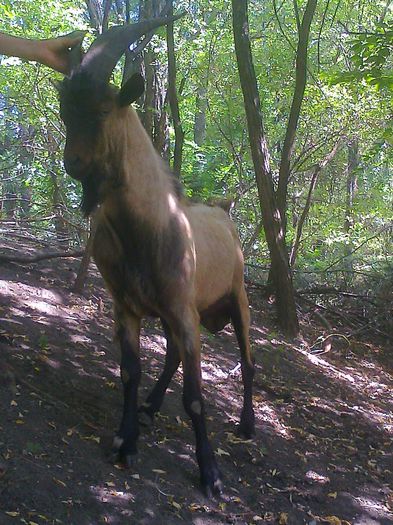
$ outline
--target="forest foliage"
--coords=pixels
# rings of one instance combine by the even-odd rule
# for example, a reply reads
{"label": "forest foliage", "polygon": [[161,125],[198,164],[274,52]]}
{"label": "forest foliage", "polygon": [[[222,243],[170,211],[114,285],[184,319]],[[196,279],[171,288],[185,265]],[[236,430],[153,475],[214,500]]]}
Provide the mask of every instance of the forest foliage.
{"label": "forest foliage", "polygon": [[[308,44],[307,81],[290,169],[287,209],[287,243],[289,254],[299,231],[299,220],[303,220],[298,249],[291,261],[296,286],[302,288],[324,283],[334,286],[370,289],[393,287],[393,238],[392,115],[393,81],[392,58],[393,36],[393,6],[389,0],[320,0],[317,4]],[[174,2],[174,12],[186,11],[187,15],[175,23],[176,88],[181,128],[184,138],[180,175],[189,197],[193,199],[232,198],[234,202],[231,213],[239,228],[250,280],[265,281],[269,265],[269,256],[262,226],[254,169],[250,153],[244,107],[234,49],[230,2],[226,0]],[[65,133],[59,118],[57,95],[51,81],[62,77],[42,66],[2,56],[0,67],[0,224],[10,220],[27,221],[37,234],[69,248],[85,242],[88,225],[79,210],[80,187],[65,174],[62,159]],[[248,8],[253,59],[269,147],[273,182],[277,183],[281,155],[294,88],[296,51],[299,21],[307,1],[271,0],[267,2],[251,1]],[[34,0],[6,1],[0,0],[0,26],[2,31],[25,37],[45,38],[87,28],[86,45],[105,27],[160,13],[164,3],[148,1],[50,0],[44,5]],[[146,95],[139,105],[141,118],[160,153],[172,163],[175,143],[175,128],[167,93],[168,62],[165,29],[160,29],[145,48],[139,61],[146,78]],[[115,74],[115,83],[121,83],[122,67]],[[309,209],[303,214],[308,199]]]}

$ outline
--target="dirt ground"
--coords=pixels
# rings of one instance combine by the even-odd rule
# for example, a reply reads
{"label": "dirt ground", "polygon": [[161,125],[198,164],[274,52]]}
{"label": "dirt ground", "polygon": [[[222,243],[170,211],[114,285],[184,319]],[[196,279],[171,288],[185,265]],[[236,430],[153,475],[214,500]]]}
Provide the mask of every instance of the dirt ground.
{"label": "dirt ground", "polygon": [[[236,439],[235,428],[240,412],[242,390],[236,342],[230,327],[215,337],[203,333],[203,378],[209,429],[225,485],[223,497],[207,500],[199,489],[197,464],[194,455],[194,437],[181,403],[181,372],[177,373],[153,429],[143,429],[140,438],[138,464],[133,470],[122,470],[108,459],[113,435],[119,423],[122,401],[118,348],[112,340],[111,302],[97,273],[91,274],[84,298],[69,292],[78,264],[78,259],[56,259],[30,265],[0,264],[0,524],[147,524],[279,524],[382,525],[393,524],[393,384],[392,347],[382,341],[336,339],[330,352],[320,354],[315,342],[325,329],[302,310],[302,338],[294,343],[286,341],[275,329],[273,306],[266,303],[256,289],[249,289],[252,312],[252,342],[256,358],[255,399],[257,434],[252,442]],[[157,324],[147,321],[142,335],[143,379],[139,395],[142,402],[163,365],[165,341]],[[27,253],[30,247],[13,246]]]}

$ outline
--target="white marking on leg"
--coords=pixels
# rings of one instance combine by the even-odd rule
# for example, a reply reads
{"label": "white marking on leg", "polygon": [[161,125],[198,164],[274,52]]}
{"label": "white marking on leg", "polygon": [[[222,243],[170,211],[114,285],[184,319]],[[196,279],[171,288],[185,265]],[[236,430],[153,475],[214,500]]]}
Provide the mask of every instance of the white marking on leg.
{"label": "white marking on leg", "polygon": [[117,449],[121,449],[120,448],[124,442],[124,439],[118,436],[115,436],[113,442],[113,448]]}

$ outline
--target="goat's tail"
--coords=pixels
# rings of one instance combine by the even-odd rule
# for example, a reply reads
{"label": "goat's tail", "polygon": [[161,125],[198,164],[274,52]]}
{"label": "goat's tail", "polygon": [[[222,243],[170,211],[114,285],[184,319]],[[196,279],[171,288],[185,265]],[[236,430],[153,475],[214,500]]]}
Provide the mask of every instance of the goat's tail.
{"label": "goat's tail", "polygon": [[213,197],[206,202],[210,206],[216,206],[222,208],[225,212],[229,214],[230,211],[234,205],[234,199],[230,198],[215,198]]}

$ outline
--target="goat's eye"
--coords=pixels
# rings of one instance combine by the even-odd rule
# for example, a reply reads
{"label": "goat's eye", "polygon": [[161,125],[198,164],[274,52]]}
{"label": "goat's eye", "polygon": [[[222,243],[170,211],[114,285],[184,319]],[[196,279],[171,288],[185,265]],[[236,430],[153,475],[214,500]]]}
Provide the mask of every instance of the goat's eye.
{"label": "goat's eye", "polygon": [[110,114],[111,110],[109,108],[107,109],[102,109],[99,114],[100,119],[104,119]]}

